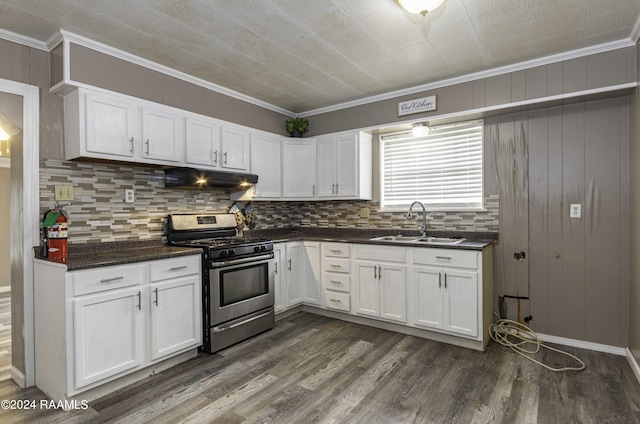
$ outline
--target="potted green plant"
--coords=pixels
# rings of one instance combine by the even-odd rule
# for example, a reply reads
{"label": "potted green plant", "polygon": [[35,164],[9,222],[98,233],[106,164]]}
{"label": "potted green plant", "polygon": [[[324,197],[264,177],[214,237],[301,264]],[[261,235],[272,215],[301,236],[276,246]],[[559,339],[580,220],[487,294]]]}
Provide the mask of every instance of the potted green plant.
{"label": "potted green plant", "polygon": [[291,118],[286,121],[286,129],[290,134],[291,137],[302,137],[302,133],[303,134],[308,131],[309,123],[308,118],[297,117]]}

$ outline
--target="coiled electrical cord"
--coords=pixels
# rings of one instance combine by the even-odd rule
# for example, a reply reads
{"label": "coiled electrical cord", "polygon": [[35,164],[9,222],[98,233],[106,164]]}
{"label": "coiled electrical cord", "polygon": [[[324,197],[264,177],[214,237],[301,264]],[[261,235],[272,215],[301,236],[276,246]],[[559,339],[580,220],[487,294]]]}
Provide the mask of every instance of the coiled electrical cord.
{"label": "coiled electrical cord", "polygon": [[[525,325],[515,321],[507,319],[500,319],[496,322],[491,324],[489,328],[489,332],[492,340],[504,346],[508,346],[515,352],[537,364],[545,368],[555,372],[574,370],[579,371],[585,369],[585,363],[575,356],[569,353],[543,344],[535,333],[530,328]],[[582,366],[578,367],[572,367],[554,368],[543,363],[529,356],[538,353],[541,347],[563,354],[576,360]]]}

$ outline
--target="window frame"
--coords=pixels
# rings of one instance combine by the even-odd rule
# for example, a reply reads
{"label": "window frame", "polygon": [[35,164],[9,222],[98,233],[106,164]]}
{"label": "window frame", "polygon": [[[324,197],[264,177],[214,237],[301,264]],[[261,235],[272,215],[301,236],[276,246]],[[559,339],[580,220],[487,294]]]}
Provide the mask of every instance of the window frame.
{"label": "window frame", "polygon": [[486,211],[485,202],[486,167],[485,144],[485,134],[484,119],[469,120],[435,126],[430,127],[434,129],[467,125],[477,121],[482,129],[481,154],[481,176],[480,205],[467,206],[455,205],[449,205],[435,206],[434,204],[424,203],[424,199],[413,199],[405,205],[385,205],[384,199],[385,169],[385,164],[384,143],[386,142],[385,137],[394,136],[411,135],[411,130],[397,131],[386,133],[380,133],[378,142],[379,144],[379,212],[406,212],[413,201],[418,201],[423,202],[428,211],[449,212],[479,212]]}

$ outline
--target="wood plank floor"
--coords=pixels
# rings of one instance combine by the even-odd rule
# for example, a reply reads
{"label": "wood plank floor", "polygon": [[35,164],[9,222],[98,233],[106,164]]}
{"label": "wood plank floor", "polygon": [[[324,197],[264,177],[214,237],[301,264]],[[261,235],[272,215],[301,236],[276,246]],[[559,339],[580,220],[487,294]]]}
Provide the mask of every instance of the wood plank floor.
{"label": "wood plank floor", "polygon": [[[640,423],[640,387],[624,357],[569,348],[586,363],[586,371],[554,373],[540,367],[493,342],[484,353],[300,312],[278,322],[275,329],[214,355],[200,355],[192,360],[91,403],[89,409],[68,412],[39,410],[19,411],[0,411],[0,422],[5,423],[306,423],[322,422],[359,423]],[[11,381],[0,382],[0,399],[45,399],[43,393],[34,388],[21,390]],[[552,353],[543,353],[541,357],[555,366],[566,363],[564,358]]]}

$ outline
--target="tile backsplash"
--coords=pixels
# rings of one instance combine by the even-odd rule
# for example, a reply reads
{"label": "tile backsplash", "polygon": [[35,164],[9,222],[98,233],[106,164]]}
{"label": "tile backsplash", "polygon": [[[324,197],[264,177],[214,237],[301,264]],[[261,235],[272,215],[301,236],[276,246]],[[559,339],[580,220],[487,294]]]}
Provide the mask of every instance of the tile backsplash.
{"label": "tile backsplash", "polygon": [[[66,209],[70,216],[69,242],[73,244],[158,239],[162,236],[164,218],[170,213],[225,212],[231,204],[229,191],[224,189],[191,190],[174,188],[164,189],[164,172],[161,168],[134,164],[129,165],[93,162],[77,162],[48,159],[41,159],[40,164],[40,202],[41,214],[54,205],[54,185],[73,185],[75,199]],[[379,203],[363,201],[323,201],[319,202],[254,202],[254,208],[259,229],[282,228],[286,227],[371,228],[412,230],[420,227],[419,219],[405,220],[405,213],[378,212]],[[488,196],[485,202],[486,211],[476,212],[428,212],[428,229],[437,230],[482,231],[498,231],[499,221],[499,205],[498,196]],[[135,203],[125,203],[124,198],[125,189],[135,189]],[[361,207],[369,207],[370,218],[360,218]]]}

